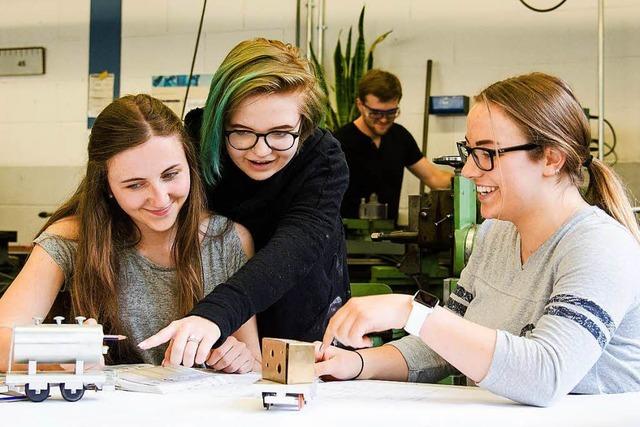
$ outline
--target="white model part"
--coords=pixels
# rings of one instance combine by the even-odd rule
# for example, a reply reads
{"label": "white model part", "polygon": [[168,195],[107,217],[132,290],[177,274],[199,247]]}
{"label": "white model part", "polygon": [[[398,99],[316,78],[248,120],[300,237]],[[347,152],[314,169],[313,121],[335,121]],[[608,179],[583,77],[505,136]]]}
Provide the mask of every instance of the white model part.
{"label": "white model part", "polygon": [[29,384],[30,388],[36,390],[46,389],[50,385],[64,384],[66,389],[73,390],[79,390],[88,387],[94,387],[100,390],[106,382],[106,376],[104,372],[99,372],[93,373],[90,371],[80,375],[76,375],[72,373],[56,372],[41,372],[31,375],[24,373],[10,373],[6,374],[5,383],[8,386],[22,386]]}
{"label": "white model part", "polygon": [[282,384],[262,379],[254,385],[261,394],[263,405],[267,410],[273,407],[301,410],[303,406],[314,398],[316,394],[317,383],[293,384]]}
{"label": "white model part", "polygon": [[103,330],[101,325],[49,324],[39,324],[26,326],[15,326],[13,333],[13,347],[12,358],[14,363],[22,364],[37,361],[37,363],[76,363],[80,361],[89,364],[100,363],[103,353]]}

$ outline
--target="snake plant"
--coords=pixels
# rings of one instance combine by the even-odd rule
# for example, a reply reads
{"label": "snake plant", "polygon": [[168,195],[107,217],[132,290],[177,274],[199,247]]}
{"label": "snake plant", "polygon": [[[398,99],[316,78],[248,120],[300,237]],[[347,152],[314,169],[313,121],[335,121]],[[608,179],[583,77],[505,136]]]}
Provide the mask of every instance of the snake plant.
{"label": "snake plant", "polygon": [[[334,65],[334,84],[330,86],[327,83],[327,78],[324,68],[318,61],[311,45],[310,48],[311,57],[320,86],[325,95],[326,109],[325,126],[331,130],[335,130],[356,119],[358,114],[355,103],[357,92],[358,83],[366,71],[370,70],[373,66],[373,54],[377,45],[383,41],[393,31],[388,31],[377,37],[367,51],[365,46],[364,33],[364,23],[365,7],[363,6],[359,17],[357,38],[352,52],[352,28],[350,27],[347,38],[346,48],[343,55],[340,32],[333,57]],[[335,95],[335,108],[331,101],[331,90]]]}

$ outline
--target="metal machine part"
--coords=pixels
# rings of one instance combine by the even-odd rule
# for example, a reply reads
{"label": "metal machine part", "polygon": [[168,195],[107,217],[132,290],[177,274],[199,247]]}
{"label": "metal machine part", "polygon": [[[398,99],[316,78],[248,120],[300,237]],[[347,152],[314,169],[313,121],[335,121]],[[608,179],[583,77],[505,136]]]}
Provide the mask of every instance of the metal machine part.
{"label": "metal machine part", "polygon": [[386,232],[375,232],[371,234],[372,241],[387,240],[398,243],[414,243],[423,248],[435,250],[445,250],[451,247],[451,220],[453,216],[453,203],[450,190],[435,190],[422,196],[415,195],[409,196],[409,222],[407,230]]}
{"label": "metal machine part", "polygon": [[388,204],[379,202],[378,198],[376,193],[372,193],[367,201],[362,197],[359,207],[359,219],[366,219],[371,220],[388,219]]}
{"label": "metal machine part", "polygon": [[262,380],[255,383],[261,392],[263,405],[267,410],[274,406],[284,408],[300,410],[315,394],[314,370],[315,356],[315,348],[313,343],[304,342],[293,340],[265,337],[262,341]]}
{"label": "metal machine part", "polygon": [[[463,177],[460,172],[463,164],[459,156],[445,156],[435,159],[434,163],[447,165],[456,168],[451,190],[432,191],[421,196],[409,196],[409,223],[407,230],[371,233],[372,241],[387,241],[405,244],[405,254],[400,266],[400,271],[413,278],[419,289],[431,290],[438,293],[442,288],[443,278],[457,277],[468,260],[471,253],[476,232],[477,208],[476,188],[473,182]],[[442,300],[446,299],[443,291]]]}
{"label": "metal machine part", "polygon": [[14,328],[13,347],[13,363],[28,363],[32,360],[36,360],[40,363],[75,363],[78,359],[88,363],[97,363],[101,361],[103,346],[103,331],[101,325],[84,325],[80,328],[78,325],[64,324],[51,325],[47,323],[27,326],[18,326]]}
{"label": "metal machine part", "polygon": [[315,381],[310,383],[300,384],[282,384],[263,379],[255,383],[254,387],[256,387],[261,394],[263,407],[268,410],[272,408],[300,410],[315,397],[316,393],[317,385]]}

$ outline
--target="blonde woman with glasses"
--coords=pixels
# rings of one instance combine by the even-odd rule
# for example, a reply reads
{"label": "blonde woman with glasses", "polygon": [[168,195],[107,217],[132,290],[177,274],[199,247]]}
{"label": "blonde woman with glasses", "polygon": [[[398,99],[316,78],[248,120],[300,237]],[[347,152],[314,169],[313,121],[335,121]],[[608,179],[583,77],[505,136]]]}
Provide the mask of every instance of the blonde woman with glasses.
{"label": "blonde woman with glasses", "polygon": [[[462,372],[472,383],[515,401],[545,407],[567,393],[590,394],[640,391],[640,232],[621,182],[609,167],[589,154],[591,138],[588,120],[566,82],[539,72],[497,82],[481,92],[468,116],[466,140],[457,144],[465,164],[462,174],[476,183],[482,216],[487,219],[480,227],[471,257],[446,308],[437,305],[437,299],[421,291],[413,298],[402,295],[378,296],[351,299],[332,319],[318,350],[317,374],[342,379],[379,379],[435,382],[452,373]],[[412,335],[379,348],[367,349],[369,332],[403,327]],[[348,351],[329,346],[332,339],[363,350]],[[584,195],[579,188],[585,176],[589,182]]]}

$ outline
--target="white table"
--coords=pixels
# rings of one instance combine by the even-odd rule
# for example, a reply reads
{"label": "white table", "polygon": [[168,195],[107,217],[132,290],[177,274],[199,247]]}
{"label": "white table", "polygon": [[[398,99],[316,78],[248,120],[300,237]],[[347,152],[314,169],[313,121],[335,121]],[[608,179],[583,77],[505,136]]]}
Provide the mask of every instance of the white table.
{"label": "white table", "polygon": [[52,397],[41,403],[26,402],[0,403],[1,425],[26,426],[156,426],[257,426],[387,426],[391,427],[412,426],[492,426],[564,426],[640,426],[640,393],[590,396],[566,396],[550,408],[539,408],[520,405],[476,387],[468,387],[369,381],[318,384],[317,397],[300,411],[264,410],[255,386],[226,385],[217,388],[162,395],[116,391],[99,393],[87,391],[83,399],[75,403],[64,402],[57,390],[52,392]]}

